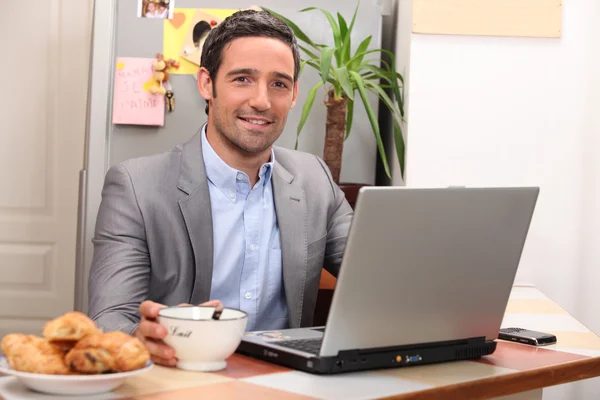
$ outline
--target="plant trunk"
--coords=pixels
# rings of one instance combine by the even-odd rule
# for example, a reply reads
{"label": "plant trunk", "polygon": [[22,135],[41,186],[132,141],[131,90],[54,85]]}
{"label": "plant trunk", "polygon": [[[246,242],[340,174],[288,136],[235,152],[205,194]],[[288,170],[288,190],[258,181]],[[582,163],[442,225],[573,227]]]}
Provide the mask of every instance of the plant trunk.
{"label": "plant trunk", "polygon": [[335,183],[339,184],[340,173],[342,164],[342,156],[345,133],[347,106],[347,99],[345,96],[340,98],[335,98],[333,91],[329,91],[326,103],[327,109],[326,132],[324,151],[323,158],[331,172]]}

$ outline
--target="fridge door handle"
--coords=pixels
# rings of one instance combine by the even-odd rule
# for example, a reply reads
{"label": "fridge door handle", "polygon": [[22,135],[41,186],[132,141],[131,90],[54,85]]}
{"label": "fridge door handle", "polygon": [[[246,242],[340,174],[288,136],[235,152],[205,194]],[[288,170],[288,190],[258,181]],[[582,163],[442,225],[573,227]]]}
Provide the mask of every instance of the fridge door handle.
{"label": "fridge door handle", "polygon": [[79,193],[77,219],[77,233],[75,273],[75,293],[74,310],[86,313],[83,309],[84,302],[83,295],[84,297],[85,273],[85,229],[86,225],[85,217],[85,213],[87,201],[87,170],[84,169],[80,171],[79,178]]}

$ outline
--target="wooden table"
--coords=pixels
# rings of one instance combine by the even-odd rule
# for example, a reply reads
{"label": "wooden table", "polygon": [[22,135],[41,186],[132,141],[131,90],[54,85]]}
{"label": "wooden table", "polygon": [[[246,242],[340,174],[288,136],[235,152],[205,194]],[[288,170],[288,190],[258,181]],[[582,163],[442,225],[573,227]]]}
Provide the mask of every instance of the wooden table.
{"label": "wooden table", "polygon": [[[529,287],[514,287],[502,326],[519,326],[556,334],[559,342],[555,346],[540,348],[499,341],[495,354],[476,361],[464,361],[431,365],[328,376],[318,376],[292,370],[236,354],[229,359],[227,370],[215,373],[194,373],[156,366],[151,370],[130,380],[112,393],[96,398],[155,399],[301,399],[363,399],[378,398],[419,400],[424,399],[485,399],[492,398],[528,400],[541,398],[544,387],[600,376],[600,339],[537,289]],[[14,377],[2,377],[0,381],[0,398],[11,400],[30,398],[33,394],[18,384]],[[56,398],[37,394],[35,399]]]}

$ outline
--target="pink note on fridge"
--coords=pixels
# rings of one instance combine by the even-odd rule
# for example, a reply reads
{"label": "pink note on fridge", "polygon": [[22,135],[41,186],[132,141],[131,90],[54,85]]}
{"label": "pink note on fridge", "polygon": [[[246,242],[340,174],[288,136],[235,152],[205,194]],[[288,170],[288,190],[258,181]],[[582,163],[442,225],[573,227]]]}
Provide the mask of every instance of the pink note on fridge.
{"label": "pink note on fridge", "polygon": [[163,95],[149,93],[149,87],[154,84],[153,77],[154,72],[152,65],[155,60],[151,58],[142,58],[118,57],[116,61],[113,100],[113,124],[120,124],[144,125],[157,126],[163,126],[165,114],[165,99]]}

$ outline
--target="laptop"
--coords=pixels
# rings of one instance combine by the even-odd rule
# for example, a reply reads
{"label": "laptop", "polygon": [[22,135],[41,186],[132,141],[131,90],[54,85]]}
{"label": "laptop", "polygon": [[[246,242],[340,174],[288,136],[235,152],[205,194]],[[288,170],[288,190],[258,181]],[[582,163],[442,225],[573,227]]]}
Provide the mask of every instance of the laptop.
{"label": "laptop", "polygon": [[237,352],[310,373],[326,374],[417,365],[479,358],[493,353],[537,200],[539,187],[496,188],[438,188],[362,187],[359,194],[326,326],[245,333]]}

